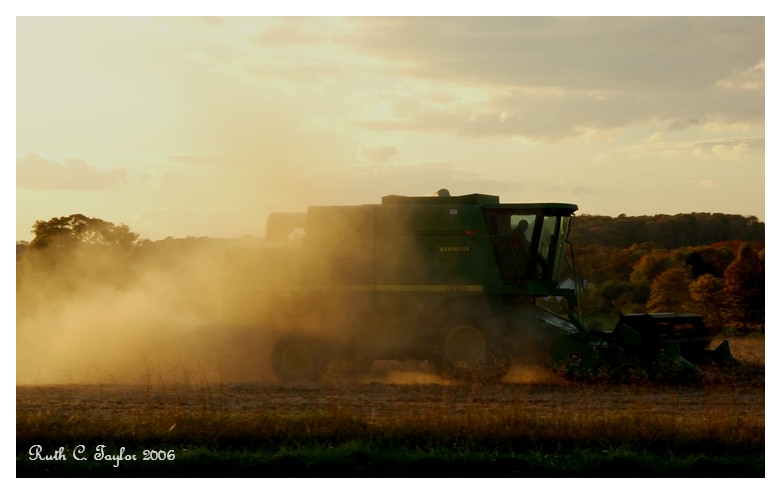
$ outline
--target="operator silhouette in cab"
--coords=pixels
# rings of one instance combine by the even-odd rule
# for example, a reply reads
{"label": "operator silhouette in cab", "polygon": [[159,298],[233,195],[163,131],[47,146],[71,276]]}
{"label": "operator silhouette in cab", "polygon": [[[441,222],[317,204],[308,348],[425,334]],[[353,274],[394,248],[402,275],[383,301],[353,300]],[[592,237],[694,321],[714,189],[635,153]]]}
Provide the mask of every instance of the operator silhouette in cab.
{"label": "operator silhouette in cab", "polygon": [[528,255],[528,241],[525,235],[525,232],[528,228],[528,221],[522,219],[511,232],[511,240],[519,265],[523,268],[527,267]]}

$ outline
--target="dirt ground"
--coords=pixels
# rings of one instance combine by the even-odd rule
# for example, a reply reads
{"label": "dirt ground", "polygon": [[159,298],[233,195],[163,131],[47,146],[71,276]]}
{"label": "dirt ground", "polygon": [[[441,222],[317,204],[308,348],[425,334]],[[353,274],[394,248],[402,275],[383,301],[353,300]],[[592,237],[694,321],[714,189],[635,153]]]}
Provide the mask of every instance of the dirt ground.
{"label": "dirt ground", "polygon": [[37,385],[17,387],[17,415],[40,412],[49,412],[106,418],[140,412],[153,414],[188,411],[250,412],[254,411],[290,415],[313,412],[345,412],[368,419],[385,420],[400,416],[429,415],[437,413],[488,413],[496,411],[519,410],[541,416],[566,413],[568,409],[590,413],[618,409],[638,413],[659,413],[681,415],[723,413],[730,415],[763,420],[765,416],[765,397],[762,368],[746,371],[738,378],[727,380],[722,379],[696,386],[595,385],[566,381],[541,368],[513,368],[502,384],[484,385],[467,385],[443,380],[428,369],[425,363],[376,362],[370,372],[357,381],[342,378],[336,370],[329,371],[322,382],[286,385],[265,381],[254,383],[186,383],[164,384]]}
{"label": "dirt ground", "polygon": [[133,383],[37,385],[18,385],[16,396],[17,416],[41,413],[107,418],[135,413],[161,415],[186,411],[233,412],[264,412],[282,415],[293,415],[312,412],[341,412],[371,420],[384,420],[416,415],[430,416],[440,413],[482,414],[495,411],[526,412],[540,416],[559,415],[574,411],[591,415],[616,410],[639,413],[685,416],[698,415],[708,419],[725,416],[765,421],[765,347],[763,337],[731,340],[732,352],[741,364],[728,368],[702,367],[703,383],[696,385],[624,385],[586,384],[569,381],[542,367],[513,366],[501,384],[475,385],[448,381],[438,376],[426,362],[376,361],[370,370],[357,378],[348,378],[335,363],[318,383],[280,384],[276,382],[269,367],[254,381],[216,381],[192,377],[181,379],[182,375],[158,374]]}

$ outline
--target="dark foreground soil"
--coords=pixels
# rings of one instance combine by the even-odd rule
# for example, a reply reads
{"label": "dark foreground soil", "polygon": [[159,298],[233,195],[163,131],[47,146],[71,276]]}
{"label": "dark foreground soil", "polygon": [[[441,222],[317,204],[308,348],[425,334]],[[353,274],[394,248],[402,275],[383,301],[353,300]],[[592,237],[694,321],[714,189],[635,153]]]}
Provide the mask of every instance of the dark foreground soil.
{"label": "dark foreground soil", "polygon": [[521,409],[528,414],[558,413],[570,406],[572,410],[619,409],[628,412],[691,415],[705,415],[715,411],[764,419],[765,403],[763,379],[758,383],[683,385],[614,385],[577,383],[545,375],[542,370],[532,369],[542,376],[535,381],[514,381],[510,378],[524,370],[513,371],[507,384],[475,385],[446,382],[434,375],[418,372],[416,363],[394,365],[394,371],[384,378],[366,382],[336,381],[333,377],[321,383],[308,382],[295,384],[247,383],[142,385],[54,385],[17,387],[17,415],[44,412],[74,413],[82,417],[122,417],[130,413],[153,410],[163,414],[172,411],[215,411],[219,412],[260,411],[291,416],[319,411],[331,412],[337,409],[379,421],[417,414],[430,414],[435,412],[475,414]]}
{"label": "dark foreground soil", "polygon": [[343,379],[336,371],[328,374],[323,382],[291,385],[272,383],[190,383],[17,386],[17,475],[22,476],[403,476],[763,476],[765,401],[763,366],[748,366],[729,372],[713,371],[698,385],[616,385],[572,383],[535,368],[515,368],[502,384],[469,385],[443,381],[418,363],[380,363],[358,380]]}

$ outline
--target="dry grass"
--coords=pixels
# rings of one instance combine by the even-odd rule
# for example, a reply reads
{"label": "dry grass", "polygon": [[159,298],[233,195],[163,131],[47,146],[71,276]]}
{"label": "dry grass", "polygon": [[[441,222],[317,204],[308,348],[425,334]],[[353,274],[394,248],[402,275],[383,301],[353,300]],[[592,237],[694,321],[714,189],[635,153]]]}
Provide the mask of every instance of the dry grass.
{"label": "dry grass", "polygon": [[[653,475],[760,475],[763,471],[765,437],[764,338],[740,338],[731,343],[732,352],[743,364],[726,368],[706,368],[704,382],[694,386],[633,385],[591,385],[562,381],[538,369],[515,368],[505,384],[488,386],[447,385],[413,365],[405,376],[402,366],[382,368],[361,383],[343,384],[337,380],[315,385],[283,386],[274,384],[104,385],[24,386],[17,388],[17,470],[27,475],[45,474],[38,464],[25,459],[32,443],[51,447],[102,444],[136,450],[151,447],[177,450],[177,461],[161,469],[159,464],[146,464],[139,474],[229,475],[266,474],[256,471],[276,471],[278,475],[319,474],[423,474],[416,466],[434,459],[439,466],[431,475],[474,475],[474,463],[497,468],[505,462],[508,469],[489,469],[493,474],[528,475],[621,475],[623,460],[642,465],[624,474]],[[112,473],[107,469],[71,470],[55,469],[57,475],[96,475]],[[615,459],[614,470],[593,464]],[[355,457],[374,469],[359,469]]]}
{"label": "dry grass", "polygon": [[[742,363],[748,365],[754,365],[765,366],[765,339],[763,335],[754,335],[750,336],[729,338],[729,343],[733,356]],[[722,341],[721,337],[712,342],[713,347]]]}
{"label": "dry grass", "polygon": [[[763,335],[753,335],[744,337],[728,338],[729,344],[733,356],[739,363],[726,369],[709,367],[705,365],[701,366],[705,384],[712,387],[724,389],[729,388],[737,392],[742,388],[754,388],[763,392],[765,385],[765,339]],[[720,337],[714,340],[710,347],[715,347],[724,339]]]}

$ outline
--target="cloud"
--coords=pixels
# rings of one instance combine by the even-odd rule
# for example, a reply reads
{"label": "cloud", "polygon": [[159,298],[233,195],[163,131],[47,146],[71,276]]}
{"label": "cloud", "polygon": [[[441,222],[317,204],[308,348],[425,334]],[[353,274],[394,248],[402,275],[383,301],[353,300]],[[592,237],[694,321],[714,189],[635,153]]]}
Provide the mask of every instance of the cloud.
{"label": "cloud", "polygon": [[765,144],[764,139],[759,137],[749,137],[747,138],[730,138],[696,141],[686,141],[680,142],[668,141],[649,143],[643,146],[643,150],[659,153],[664,156],[675,157],[682,155],[730,160],[735,159],[742,159],[749,155],[763,153]]}
{"label": "cloud", "polygon": [[399,154],[399,150],[395,146],[383,145],[374,146],[366,145],[361,145],[359,149],[360,155],[365,160],[376,163],[387,162]]}
{"label": "cloud", "polygon": [[357,35],[361,49],[397,62],[398,69],[404,73],[450,80],[488,82],[504,86],[527,87],[551,87],[605,90],[693,89],[708,86],[731,73],[732,66],[748,68],[764,59],[764,19],[760,17],[515,17],[419,17],[399,18],[361,19]]}
{"label": "cloud", "polygon": [[392,162],[346,166],[337,169],[313,171],[309,174],[298,176],[296,187],[300,190],[306,190],[306,203],[315,205],[342,204],[347,200],[351,203],[377,203],[382,196],[395,194],[420,196],[431,195],[441,188],[448,188],[454,196],[473,193],[499,194],[506,192],[521,190],[522,186],[510,180],[497,180],[483,174],[461,168],[446,160],[420,160],[418,161]]}
{"label": "cloud", "polygon": [[351,126],[376,132],[408,132],[445,133],[476,138],[493,136],[522,137],[536,142],[554,143],[569,139],[585,142],[610,140],[631,126],[665,123],[667,131],[680,131],[695,128],[708,132],[723,130],[743,133],[762,129],[764,124],[764,98],[762,93],[747,93],[708,87],[694,93],[674,90],[655,92],[585,90],[552,88],[501,88],[458,86],[453,82],[438,86],[431,81],[403,86],[394,92],[383,91],[353,95],[350,103],[359,110],[343,120]]}
{"label": "cloud", "polygon": [[[385,61],[382,70],[405,80],[422,81],[394,91],[369,94],[366,98],[381,98],[385,109],[383,116],[354,115],[348,121],[363,128],[378,131],[442,132],[474,137],[497,136],[521,136],[540,142],[556,142],[568,138],[586,139],[594,135],[608,136],[628,126],[657,121],[670,122],[670,131],[715,121],[725,124],[735,122],[755,128],[763,128],[764,106],[763,87],[764,47],[764,18],[654,18],[632,17],[608,18],[472,18],[465,18],[389,18],[356,20],[360,42],[354,46]],[[436,95],[443,93],[451,97],[436,105]],[[457,96],[477,92],[478,98]]]}
{"label": "cloud", "polygon": [[34,153],[29,153],[17,158],[17,187],[25,189],[52,190],[97,190],[115,188],[126,181],[126,171],[121,168],[116,168],[110,171],[102,171],[88,165],[85,161],[74,158],[66,158],[62,164],[44,158]]}
{"label": "cloud", "polygon": [[683,130],[692,126],[702,125],[702,122],[692,118],[686,120],[678,119],[674,119],[668,122],[666,130],[670,131],[674,131]]}
{"label": "cloud", "polygon": [[[468,97],[451,97],[446,104],[431,104],[434,94],[442,92],[434,86],[419,85],[412,90],[366,95],[363,106],[365,114],[344,120],[353,126],[378,132],[403,131],[448,133],[475,138],[494,136],[524,137],[539,142],[557,142],[571,137],[583,141],[610,140],[626,126],[638,121],[650,120],[654,110],[649,102],[638,102],[635,95],[568,90],[501,90],[493,93],[482,91],[479,98],[474,96],[477,91],[465,91]],[[382,108],[373,115],[364,108]]]}
{"label": "cloud", "polygon": [[741,70],[729,77],[717,81],[716,86],[726,89],[742,91],[764,91],[765,85],[765,63],[763,62],[754,66]]}
{"label": "cloud", "polygon": [[[337,43],[345,37],[352,29],[349,22],[337,17],[269,17],[261,19],[260,23],[252,26],[259,31],[252,37],[252,41],[260,46],[270,46],[274,48],[285,47],[293,45],[302,46],[312,46]],[[242,22],[242,20],[231,19],[232,22]]]}
{"label": "cloud", "polygon": [[577,196],[584,196],[597,195],[600,193],[596,189],[589,187],[581,186],[571,187],[570,192],[571,194]]}
{"label": "cloud", "polygon": [[687,183],[705,189],[712,189],[716,188],[717,184],[714,179],[703,179],[699,180],[687,180]]}
{"label": "cloud", "polygon": [[175,164],[179,164],[205,166],[235,166],[239,165],[238,163],[226,156],[217,154],[191,154],[179,153],[177,154],[168,154],[162,157],[169,162]]}

